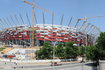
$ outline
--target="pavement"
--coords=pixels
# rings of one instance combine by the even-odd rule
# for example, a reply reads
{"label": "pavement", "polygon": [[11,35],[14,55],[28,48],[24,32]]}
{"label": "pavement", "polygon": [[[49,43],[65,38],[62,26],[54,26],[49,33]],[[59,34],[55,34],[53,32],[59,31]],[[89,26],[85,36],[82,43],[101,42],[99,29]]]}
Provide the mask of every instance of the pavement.
{"label": "pavement", "polygon": [[6,62],[0,61],[0,70],[97,70],[96,67],[91,66],[90,62],[84,63],[80,63],[76,62],[72,63],[74,62],[61,63],[63,64],[59,66],[51,66],[51,63],[47,63],[43,64],[45,63],[40,64],[32,63],[33,64],[29,63],[30,64],[26,63],[20,63]]}

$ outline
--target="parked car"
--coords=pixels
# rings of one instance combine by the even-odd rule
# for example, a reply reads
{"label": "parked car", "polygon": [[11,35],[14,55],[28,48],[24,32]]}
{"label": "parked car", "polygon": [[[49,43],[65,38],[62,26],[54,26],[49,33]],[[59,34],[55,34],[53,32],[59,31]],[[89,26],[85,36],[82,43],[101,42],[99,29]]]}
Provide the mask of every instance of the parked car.
{"label": "parked car", "polygon": [[13,55],[3,55],[2,57],[6,58],[10,58],[10,59],[17,56]]}
{"label": "parked car", "polygon": [[6,57],[11,59],[16,56],[14,55],[9,55]]}

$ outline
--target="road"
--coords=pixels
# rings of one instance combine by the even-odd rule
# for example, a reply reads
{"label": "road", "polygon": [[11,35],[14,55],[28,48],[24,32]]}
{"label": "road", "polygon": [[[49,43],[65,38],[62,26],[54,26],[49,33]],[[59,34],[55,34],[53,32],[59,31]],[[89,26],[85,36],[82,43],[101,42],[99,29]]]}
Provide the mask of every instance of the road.
{"label": "road", "polygon": [[22,64],[18,63],[6,62],[0,62],[0,70],[54,70],[52,69],[57,70],[96,70],[96,68],[91,66],[91,65],[88,64],[90,63],[82,63],[84,64],[80,63],[66,63],[59,66],[54,66],[54,69],[52,65],[51,67],[50,64],[41,65],[33,64]]}

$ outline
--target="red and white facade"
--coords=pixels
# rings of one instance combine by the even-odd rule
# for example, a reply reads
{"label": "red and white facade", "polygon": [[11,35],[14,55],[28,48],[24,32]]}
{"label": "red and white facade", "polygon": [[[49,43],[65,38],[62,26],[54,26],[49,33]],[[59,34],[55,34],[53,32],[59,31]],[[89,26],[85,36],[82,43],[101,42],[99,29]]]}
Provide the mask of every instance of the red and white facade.
{"label": "red and white facade", "polygon": [[[65,42],[76,41],[77,44],[82,44],[86,45],[87,42],[87,45],[92,45],[93,43],[94,37],[91,36],[87,34],[85,34],[82,32],[81,32],[75,28],[73,27],[64,26],[58,25],[53,25],[53,26],[50,24],[37,24],[35,27],[35,39],[39,41],[46,41],[61,42]],[[30,40],[31,38],[31,27],[25,26],[16,26],[18,27],[13,27],[5,29],[0,32],[0,40],[4,42],[7,41],[10,43],[9,41],[13,42],[14,40],[16,41],[20,41],[18,40],[23,41],[29,42],[26,40]]]}

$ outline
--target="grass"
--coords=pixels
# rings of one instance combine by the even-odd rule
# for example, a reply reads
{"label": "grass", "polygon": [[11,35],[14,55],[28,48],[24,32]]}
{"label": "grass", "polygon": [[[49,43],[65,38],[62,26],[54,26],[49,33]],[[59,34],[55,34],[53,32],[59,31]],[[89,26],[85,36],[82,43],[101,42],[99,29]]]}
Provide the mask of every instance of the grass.
{"label": "grass", "polygon": [[6,48],[0,48],[0,51],[2,51]]}

